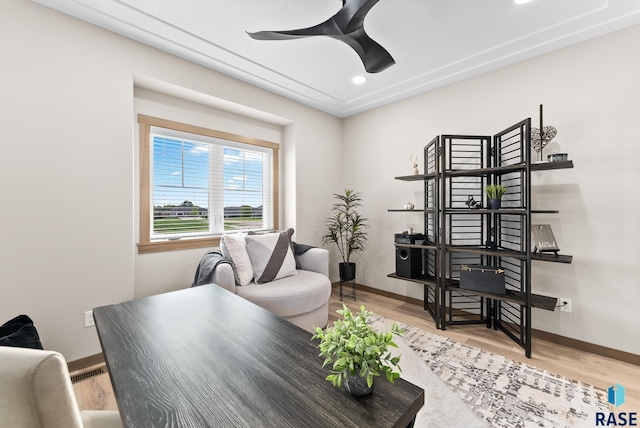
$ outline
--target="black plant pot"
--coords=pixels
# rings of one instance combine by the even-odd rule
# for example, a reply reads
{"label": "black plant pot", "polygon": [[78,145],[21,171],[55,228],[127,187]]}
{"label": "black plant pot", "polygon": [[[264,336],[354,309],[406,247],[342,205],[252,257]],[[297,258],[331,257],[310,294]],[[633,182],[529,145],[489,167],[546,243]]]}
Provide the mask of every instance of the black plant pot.
{"label": "black plant pot", "polygon": [[496,210],[501,208],[501,199],[488,199],[488,208],[492,210]]}
{"label": "black plant pot", "polygon": [[341,281],[351,281],[355,279],[356,273],[356,264],[351,262],[349,263],[339,263],[339,273]]}
{"label": "black plant pot", "polygon": [[372,391],[372,387],[369,387],[367,383],[366,377],[361,377],[358,375],[354,376],[348,376],[345,386],[348,392],[355,396],[364,396],[369,395]]}

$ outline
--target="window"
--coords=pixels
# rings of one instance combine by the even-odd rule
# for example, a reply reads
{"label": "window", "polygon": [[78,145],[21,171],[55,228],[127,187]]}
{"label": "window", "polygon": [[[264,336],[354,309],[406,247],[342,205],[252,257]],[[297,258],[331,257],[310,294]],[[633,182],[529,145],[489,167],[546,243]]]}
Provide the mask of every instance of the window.
{"label": "window", "polygon": [[211,246],[218,245],[220,234],[231,231],[267,230],[277,228],[278,148],[277,144],[190,125],[139,115],[141,152],[140,241],[138,245],[139,253]]}

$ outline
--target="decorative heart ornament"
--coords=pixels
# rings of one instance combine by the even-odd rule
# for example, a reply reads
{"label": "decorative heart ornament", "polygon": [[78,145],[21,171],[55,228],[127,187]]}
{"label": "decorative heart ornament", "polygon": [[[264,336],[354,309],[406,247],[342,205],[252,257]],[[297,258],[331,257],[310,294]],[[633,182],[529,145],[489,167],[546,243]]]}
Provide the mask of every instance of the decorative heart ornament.
{"label": "decorative heart ornament", "polygon": [[533,127],[531,129],[531,145],[534,150],[539,153],[557,134],[557,129],[552,126],[544,126],[542,130],[542,136],[539,128]]}

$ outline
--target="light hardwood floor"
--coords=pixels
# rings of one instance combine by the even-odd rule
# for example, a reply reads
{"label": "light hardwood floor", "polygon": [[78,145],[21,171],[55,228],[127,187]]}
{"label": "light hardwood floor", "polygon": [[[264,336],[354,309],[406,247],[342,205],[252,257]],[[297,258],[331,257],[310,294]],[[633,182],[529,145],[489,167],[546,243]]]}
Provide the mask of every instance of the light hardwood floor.
{"label": "light hardwood floor", "polygon": [[[116,401],[111,384],[109,376],[105,368],[105,373],[74,383],[73,387],[80,410],[118,410]],[[104,366],[104,362],[81,370],[75,371],[70,373],[72,377],[82,372],[90,371]]]}
{"label": "light hardwood floor", "polygon": [[[351,309],[357,311],[362,304],[369,310],[397,321],[421,328],[429,332],[448,337],[453,340],[510,358],[544,370],[605,389],[617,382],[626,388],[626,402],[616,411],[640,412],[640,366],[631,364],[539,339],[533,338],[532,358],[526,358],[522,349],[501,332],[478,325],[459,326],[451,327],[444,331],[436,329],[433,321],[420,305],[409,303],[358,289],[356,302],[347,297],[342,301]],[[90,410],[103,410],[118,409],[107,373],[73,384],[80,408]],[[335,312],[343,307],[339,297],[338,289],[334,287],[330,302],[329,325],[339,316]]]}

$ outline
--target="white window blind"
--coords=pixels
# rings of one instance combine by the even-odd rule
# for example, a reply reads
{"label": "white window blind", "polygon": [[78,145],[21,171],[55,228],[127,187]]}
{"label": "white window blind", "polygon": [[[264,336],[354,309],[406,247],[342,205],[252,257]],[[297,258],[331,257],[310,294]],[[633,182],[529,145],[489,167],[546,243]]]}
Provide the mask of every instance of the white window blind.
{"label": "white window blind", "polygon": [[150,235],[152,240],[162,240],[217,235],[231,231],[265,230],[273,228],[273,149],[152,126],[150,138],[150,172],[152,217]]}

